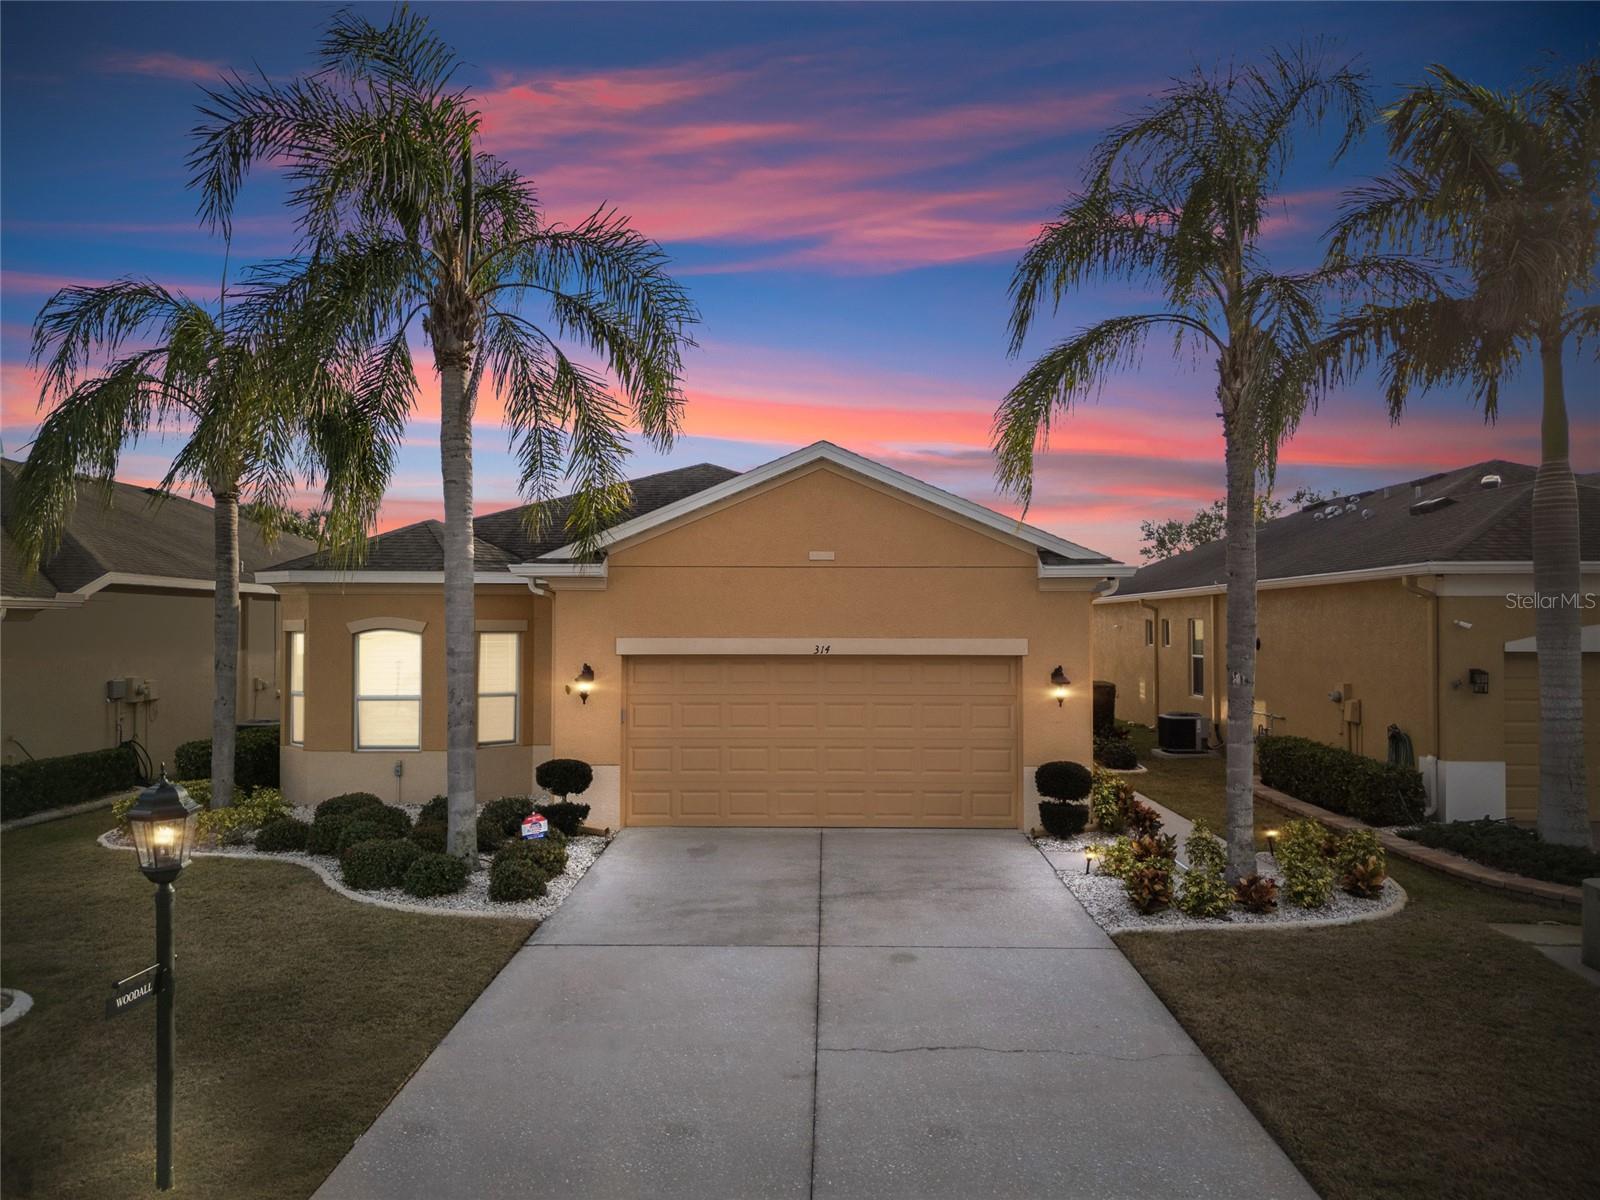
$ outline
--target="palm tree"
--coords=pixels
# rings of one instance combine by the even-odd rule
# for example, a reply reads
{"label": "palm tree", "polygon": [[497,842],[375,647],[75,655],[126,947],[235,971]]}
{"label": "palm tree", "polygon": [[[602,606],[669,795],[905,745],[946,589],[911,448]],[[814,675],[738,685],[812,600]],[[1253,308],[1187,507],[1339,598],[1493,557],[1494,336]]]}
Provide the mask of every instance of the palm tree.
{"label": "palm tree", "polygon": [[1584,302],[1596,291],[1600,233],[1600,63],[1591,61],[1564,75],[1540,75],[1519,91],[1500,92],[1472,85],[1439,65],[1382,115],[1388,129],[1394,172],[1354,191],[1333,232],[1330,262],[1349,261],[1354,255],[1401,252],[1442,267],[1423,289],[1399,303],[1370,305],[1339,323],[1331,340],[1337,373],[1354,372],[1373,359],[1381,359],[1390,413],[1398,421],[1411,390],[1465,384],[1491,421],[1498,415],[1500,383],[1536,350],[1542,374],[1541,462],[1532,495],[1534,592],[1545,601],[1536,608],[1541,730],[1538,832],[1546,841],[1590,847],[1583,740],[1579,522],[1577,489],[1570,461],[1562,356],[1569,341],[1600,333],[1600,305]]}
{"label": "palm tree", "polygon": [[1215,355],[1226,455],[1227,669],[1227,831],[1230,879],[1254,872],[1252,720],[1256,645],[1255,513],[1257,480],[1271,478],[1279,444],[1293,429],[1319,384],[1312,354],[1320,328],[1319,291],[1337,277],[1334,272],[1272,273],[1259,242],[1297,131],[1336,115],[1342,152],[1363,127],[1367,106],[1364,74],[1347,65],[1324,67],[1314,52],[1272,53],[1263,68],[1194,71],[1138,116],[1107,134],[1091,155],[1084,187],[1040,233],[1020,261],[1012,281],[1011,354],[1019,354],[1042,304],[1056,311],[1065,295],[1095,278],[1120,278],[1161,289],[1166,305],[1158,311],[1110,317],[1057,343],[1034,362],[997,408],[993,437],[999,485],[1027,506],[1032,494],[1035,449],[1047,445],[1053,422],[1100,388],[1112,371],[1136,363],[1148,334],[1160,328],[1173,332],[1176,351]]}
{"label": "palm tree", "polygon": [[[664,253],[613,212],[602,209],[571,227],[546,223],[528,184],[507,164],[475,149],[481,118],[470,95],[450,82],[459,60],[420,18],[400,8],[382,28],[349,11],[335,17],[320,46],[320,70],[288,85],[232,78],[210,94],[191,159],[203,218],[226,231],[245,172],[263,158],[280,161],[292,184],[302,242],[295,257],[258,270],[252,320],[292,324],[297,351],[312,363],[330,346],[375,351],[376,379],[390,394],[416,394],[408,330],[419,315],[441,383],[440,447],[445,513],[444,562],[450,851],[474,860],[476,718],[471,423],[480,383],[486,374],[503,401],[525,495],[536,502],[553,498],[563,475],[576,494],[567,529],[586,548],[630,503],[624,469],[630,424],[658,448],[669,445],[681,421],[680,358],[696,313],[683,290],[664,272]],[[535,322],[524,309],[535,302],[545,318]],[[568,356],[564,339],[592,361]]]}
{"label": "palm tree", "polygon": [[[240,607],[238,521],[241,495],[271,516],[302,473],[327,476],[330,525],[345,539],[366,528],[376,514],[390,466],[379,430],[385,416],[363,409],[369,398],[341,384],[335,367],[320,368],[298,391],[284,387],[263,344],[226,328],[223,314],[151,282],[127,278],[98,287],[74,286],[56,292],[34,322],[32,361],[44,364],[41,404],[51,406],[19,475],[16,529],[27,569],[34,570],[58,543],[76,498],[80,475],[96,479],[109,490],[123,448],[146,434],[179,431],[187,435],[159,489],[204,488],[213,500],[215,540],[214,675],[211,778],[213,807],[228,807],[233,793]],[[274,539],[281,524],[270,519],[261,528]],[[122,352],[129,342],[144,342],[143,348]]]}

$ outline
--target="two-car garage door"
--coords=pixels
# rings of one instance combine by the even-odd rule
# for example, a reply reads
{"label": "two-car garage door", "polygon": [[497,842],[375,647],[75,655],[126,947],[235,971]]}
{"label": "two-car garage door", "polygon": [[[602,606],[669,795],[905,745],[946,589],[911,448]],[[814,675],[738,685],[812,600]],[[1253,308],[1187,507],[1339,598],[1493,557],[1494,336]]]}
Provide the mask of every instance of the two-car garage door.
{"label": "two-car garage door", "polygon": [[1014,827],[1018,822],[1019,779],[1017,659],[1006,657],[815,656],[639,657],[627,658],[623,782],[627,823],[638,825],[776,825]]}

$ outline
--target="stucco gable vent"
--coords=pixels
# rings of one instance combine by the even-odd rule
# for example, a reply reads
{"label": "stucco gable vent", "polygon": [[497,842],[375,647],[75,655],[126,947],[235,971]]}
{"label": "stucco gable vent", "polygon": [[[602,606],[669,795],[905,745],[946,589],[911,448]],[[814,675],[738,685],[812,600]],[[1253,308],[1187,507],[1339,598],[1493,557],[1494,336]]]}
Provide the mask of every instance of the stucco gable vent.
{"label": "stucco gable vent", "polygon": [[1498,474],[1485,474],[1480,480],[1480,486],[1485,489],[1490,489],[1499,488],[1502,483],[1502,477]]}

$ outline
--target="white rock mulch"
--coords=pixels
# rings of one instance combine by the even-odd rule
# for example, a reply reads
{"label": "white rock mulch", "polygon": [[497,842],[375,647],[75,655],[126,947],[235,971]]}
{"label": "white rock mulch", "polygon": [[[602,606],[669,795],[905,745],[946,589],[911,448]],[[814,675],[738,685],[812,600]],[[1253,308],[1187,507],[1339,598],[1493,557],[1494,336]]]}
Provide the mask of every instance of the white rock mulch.
{"label": "white rock mulch", "polygon": [[[1405,905],[1406,891],[1392,878],[1386,880],[1380,895],[1372,899],[1358,898],[1336,888],[1327,904],[1318,909],[1303,909],[1287,901],[1277,861],[1265,852],[1257,854],[1257,872],[1280,883],[1279,907],[1270,914],[1254,914],[1235,906],[1226,919],[1189,917],[1174,907],[1144,915],[1131,903],[1121,879],[1100,874],[1097,867],[1084,875],[1082,855],[1086,847],[1108,845],[1113,839],[1090,832],[1070,839],[1038,838],[1036,844],[1056,870],[1057,875],[1098,924],[1108,932],[1135,931],[1179,932],[1188,930],[1277,929],[1341,925],[1393,915]],[[1177,895],[1183,870],[1181,861],[1173,877],[1173,892]],[[1071,855],[1077,866],[1063,865],[1061,857]]]}
{"label": "white rock mulch", "polygon": [[23,1017],[31,1010],[33,1003],[32,997],[18,989],[0,989],[0,1027],[6,1026]]}
{"label": "white rock mulch", "polygon": [[[425,898],[414,897],[400,889],[356,890],[344,885],[336,858],[298,853],[272,853],[257,851],[249,843],[194,850],[194,857],[216,857],[292,863],[312,871],[331,889],[354,901],[394,909],[456,916],[545,920],[555,912],[610,842],[611,837],[582,835],[567,839],[568,864],[562,874],[550,880],[544,897],[522,902],[494,902],[488,898],[488,868],[491,856],[479,855],[478,869],[471,873],[463,890],[455,894]],[[112,829],[97,839],[106,848],[132,851],[132,844],[119,829]],[[296,809],[295,815],[308,820],[311,809]],[[419,806],[410,806],[409,811],[414,818]]]}

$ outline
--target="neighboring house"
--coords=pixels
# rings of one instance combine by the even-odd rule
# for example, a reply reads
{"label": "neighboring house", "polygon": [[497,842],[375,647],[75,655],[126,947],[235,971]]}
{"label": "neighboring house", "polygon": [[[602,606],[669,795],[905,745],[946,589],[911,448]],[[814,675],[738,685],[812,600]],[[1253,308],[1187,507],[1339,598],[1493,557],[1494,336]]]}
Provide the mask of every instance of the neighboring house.
{"label": "neighboring house", "polygon": [[[1387,757],[1391,725],[1409,736],[1435,806],[1450,820],[1487,816],[1534,820],[1537,798],[1538,694],[1531,560],[1533,467],[1495,460],[1318,504],[1266,523],[1258,532],[1259,628],[1255,725],[1275,733],[1305,736],[1381,759]],[[1095,606],[1095,660],[1099,677],[1116,682],[1118,716],[1150,725],[1158,712],[1196,711],[1205,715],[1216,741],[1226,712],[1226,619],[1224,545],[1219,541],[1144,567]],[[1600,821],[1600,475],[1579,478],[1583,573],[1585,726],[1591,818]]]}
{"label": "neighboring house", "polygon": [[[84,479],[60,545],[35,574],[25,575],[10,530],[18,462],[0,459],[0,501],[5,529],[0,552],[0,734],[5,762],[55,756],[108,747],[136,738],[153,765],[171,762],[178,743],[210,736],[213,687],[214,510],[180,495],[160,499],[152,489],[116,482],[108,499],[99,484]],[[269,547],[254,524],[239,522],[243,576],[238,710],[240,722],[276,720],[279,704],[276,596],[272,588],[250,581],[252,572],[278,559],[311,551],[314,543],[286,535]]]}
{"label": "neighboring house", "polygon": [[[480,800],[532,791],[535,764],[550,756],[581,758],[595,766],[591,821],[598,825],[833,825],[1025,827],[1037,822],[1031,774],[1043,760],[1091,758],[1091,602],[1095,589],[1131,568],[822,441],[744,474],[705,464],[635,480],[631,516],[605,533],[600,561],[579,563],[561,533],[565,504],[555,503],[550,534],[535,535],[522,508],[476,519]],[[445,679],[440,524],[427,521],[373,538],[361,569],[341,572],[316,555],[260,575],[280,590],[291,685],[285,701],[283,787],[296,804],[356,789],[417,803],[445,789]],[[1069,680],[1059,704],[1051,674],[1059,666]]]}

